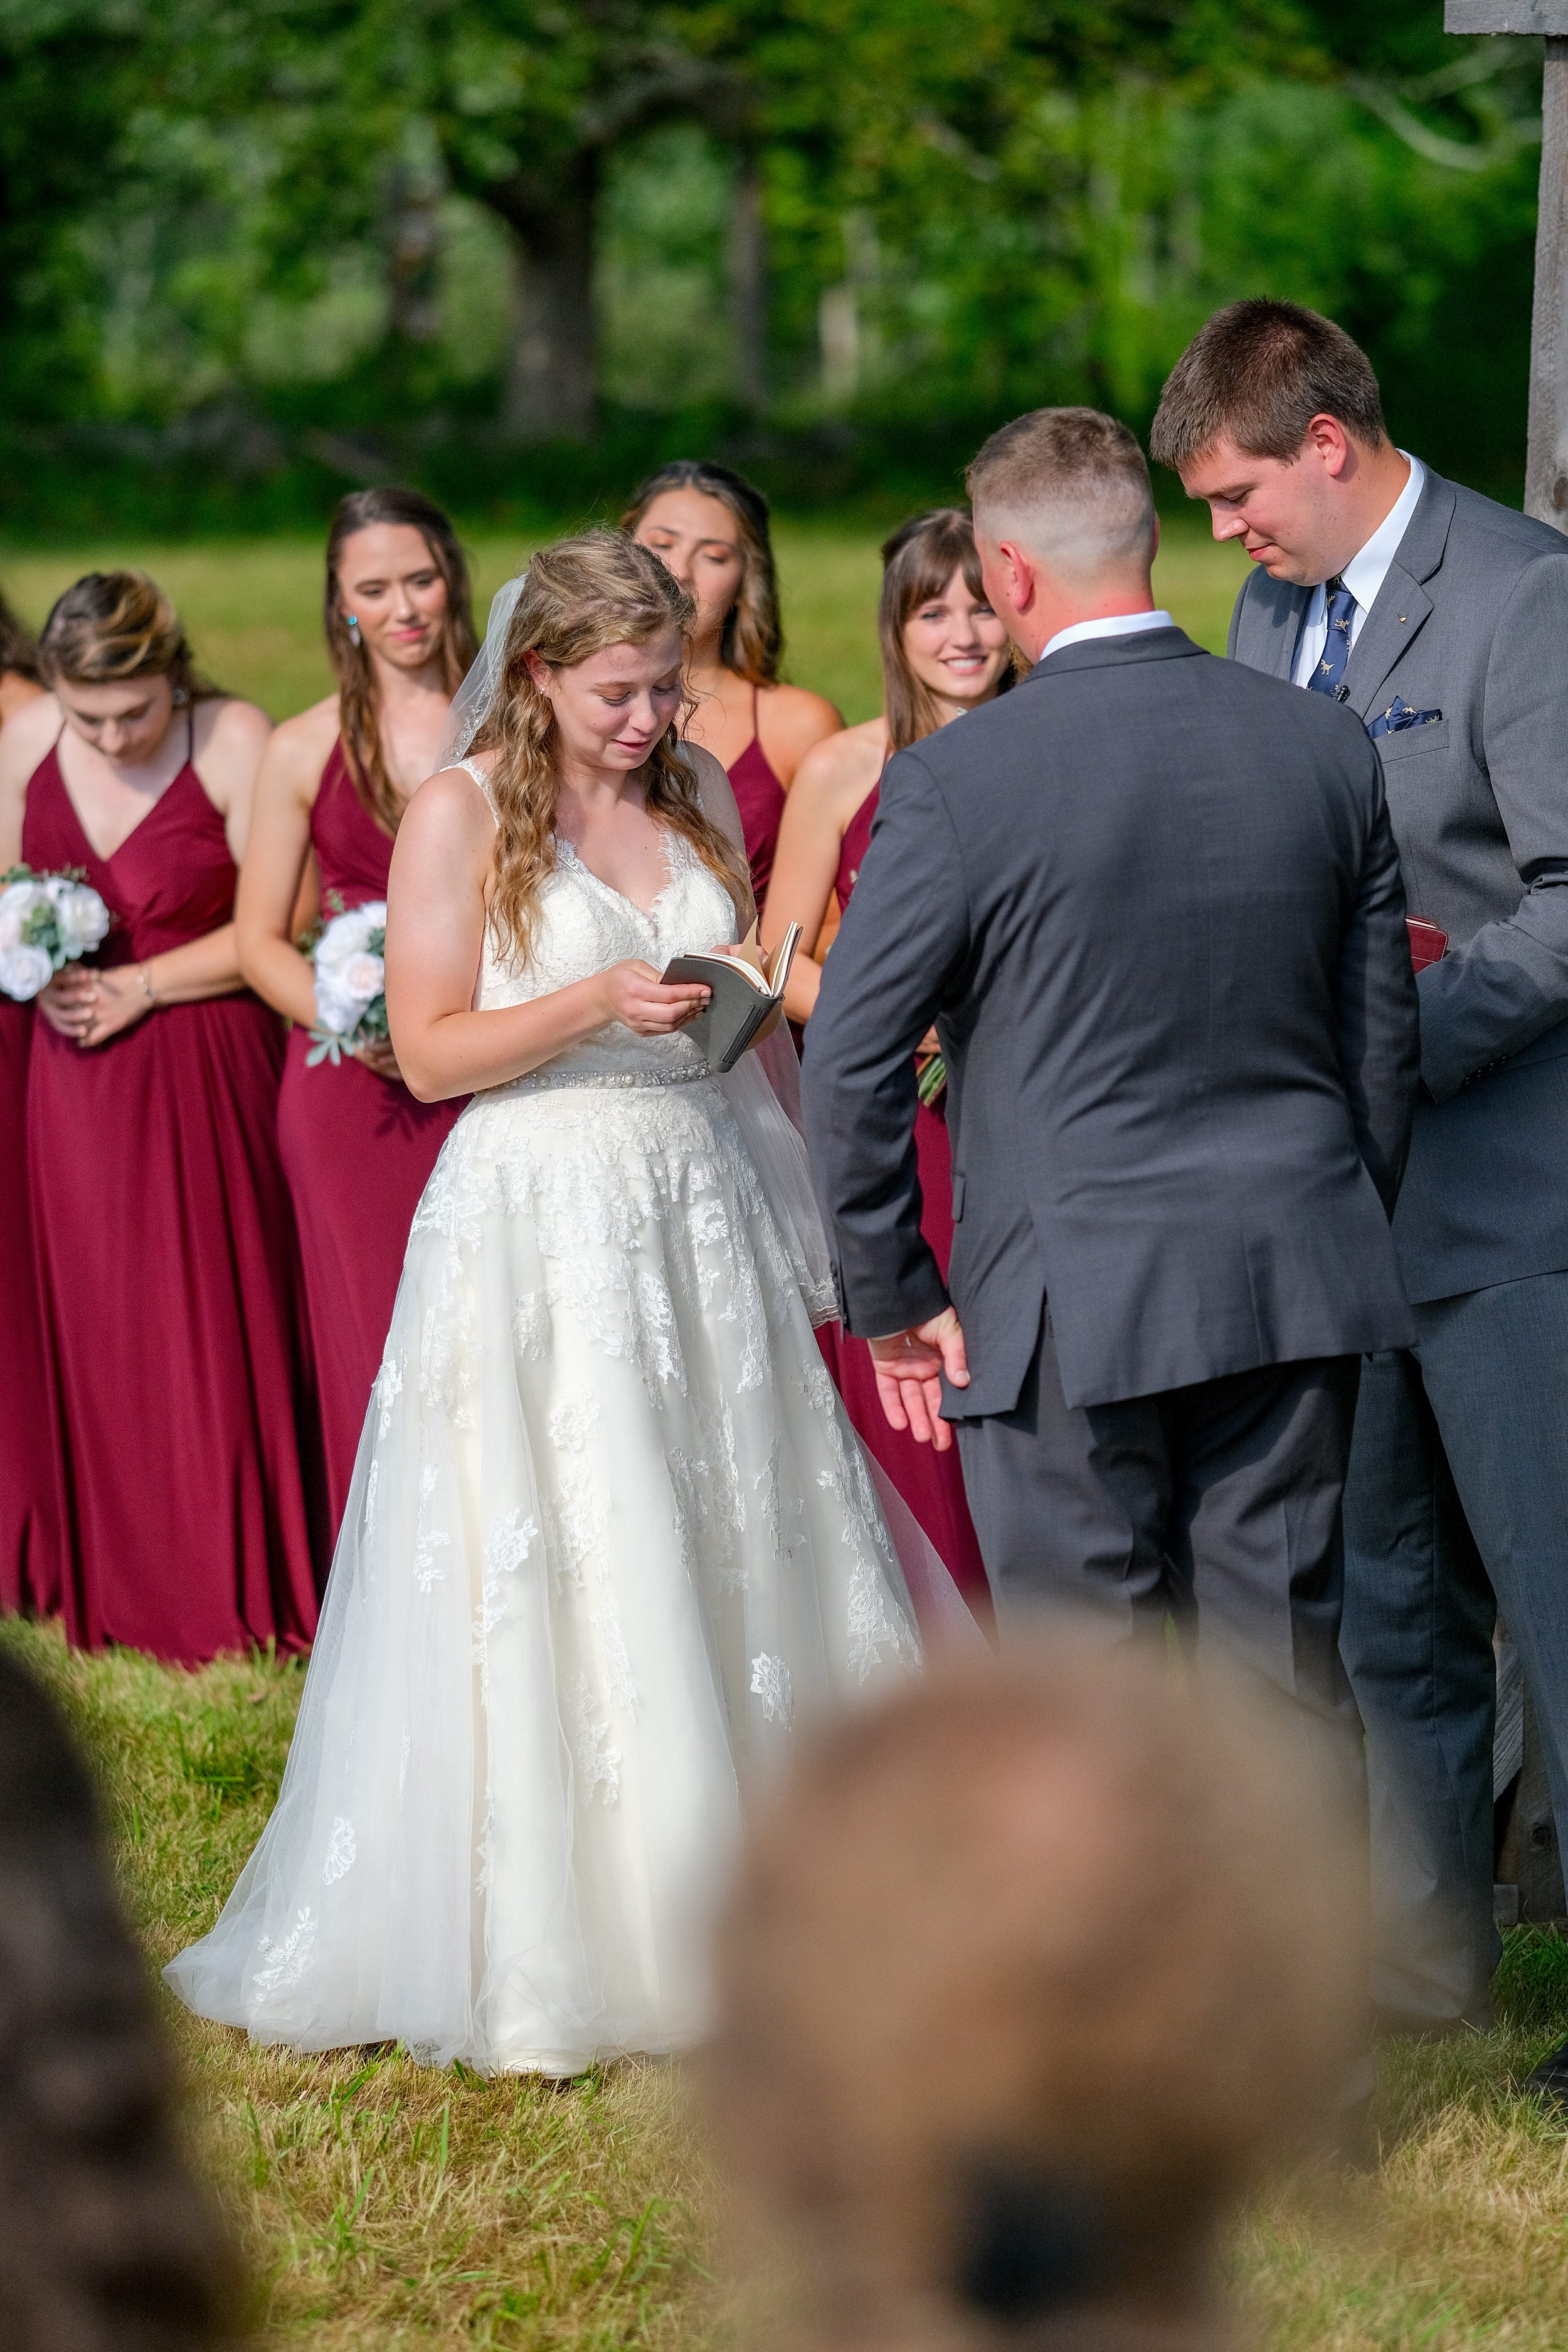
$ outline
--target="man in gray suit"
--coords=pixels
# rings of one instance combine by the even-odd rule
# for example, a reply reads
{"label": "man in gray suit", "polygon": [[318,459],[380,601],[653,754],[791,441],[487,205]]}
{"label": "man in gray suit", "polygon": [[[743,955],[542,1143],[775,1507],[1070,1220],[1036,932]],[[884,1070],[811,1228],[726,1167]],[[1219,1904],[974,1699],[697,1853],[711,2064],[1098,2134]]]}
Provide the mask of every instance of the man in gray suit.
{"label": "man in gray suit", "polygon": [[1443,479],[1390,445],[1373,373],[1359,348],[1331,321],[1291,304],[1248,300],[1213,318],[1172,373],[1154,427],[1153,449],[1212,509],[1216,538],[1240,540],[1257,566],[1236,603],[1228,650],[1238,662],[1347,707],[1376,740],[1412,916],[1436,927],[1428,947],[1447,951],[1419,971],[1422,1092],[1394,1230],[1417,1327],[1415,1346],[1377,1353],[1363,1372],[1346,1505],[1347,1575],[1343,1652],[1367,1733],[1380,1924],[1374,1994],[1390,2024],[1427,2031],[1486,2020],[1497,1946],[1491,1905],[1494,1592],[1518,1644],[1537,1710],[1559,1822],[1568,1826],[1568,541],[1552,530]]}
{"label": "man in gray suit", "polygon": [[[1035,666],[1015,691],[898,754],[886,770],[874,834],[809,1026],[804,1081],[808,1139],[847,1329],[870,1339],[889,1420],[944,1445],[956,1421],[970,1503],[1001,1613],[1052,1601],[1098,1612],[1115,1633],[1162,1629],[1171,1610],[1304,1703],[1359,1774],[1354,1717],[1336,1650],[1341,1601],[1340,1503],[1361,1353],[1413,1338],[1387,1223],[1405,1159],[1415,1079],[1416,1021],[1404,908],[1376,756],[1351,714],[1207,656],[1155,607],[1149,573],[1157,535],[1146,464],[1126,428],[1090,409],[1050,409],[1019,420],[989,440],[969,474],[988,595]],[[948,1063],[955,1234],[948,1293],[920,1229],[914,1049],[934,1019]]]}

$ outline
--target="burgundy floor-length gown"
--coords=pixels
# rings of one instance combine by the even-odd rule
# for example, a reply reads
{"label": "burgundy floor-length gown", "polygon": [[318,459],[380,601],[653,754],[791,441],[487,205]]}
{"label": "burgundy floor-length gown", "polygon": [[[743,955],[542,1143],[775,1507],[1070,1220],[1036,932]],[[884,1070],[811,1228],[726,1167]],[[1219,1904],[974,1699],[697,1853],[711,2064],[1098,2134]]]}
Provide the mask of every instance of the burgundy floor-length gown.
{"label": "burgundy floor-length gown", "polygon": [[[315,1631],[317,1565],[325,1565],[326,1534],[292,1214],[275,1142],[283,1039],[278,1017],[248,993],[159,1007],[101,1047],[84,1049],[37,1021],[28,1070],[28,1163],[44,1326],[58,1400],[68,1547],[64,1612],[69,1638],[85,1647],[121,1643],[189,1665],[259,1643],[302,1651]],[[83,832],[52,750],[28,783],[23,855],[35,868],[82,867],[115,919],[97,963],[132,964],[191,942],[230,919],[237,878],[221,820],[188,761],[112,857],[99,858]]]}
{"label": "burgundy floor-length gown", "polygon": [[754,902],[760,910],[765,901],[786,796],[784,786],[763,751],[757,730],[758,688],[752,686],[752,738],[727,772],[741,818],[750,866]]}
{"label": "burgundy floor-length gown", "polygon": [[0,994],[0,1331],[5,1335],[0,1349],[0,1613],[55,1614],[61,1606],[59,1458],[38,1309],[26,1171],[26,1112],[28,1060],[35,1016],[34,1008]]}
{"label": "burgundy floor-length gown", "polygon": [[[957,1447],[941,1453],[889,1425],[880,1402],[868,1347],[834,1324],[818,1333],[851,1422],[910,1507],[964,1595],[983,1616],[989,1611],[989,1588],[965,1494]],[[917,1108],[915,1136],[922,1202],[921,1232],[935,1254],[945,1281],[952,1244],[951,1148],[942,1112],[921,1105]],[[844,835],[836,888],[841,912],[847,907],[870,838],[880,789],[875,785],[854,816]]]}
{"label": "burgundy floor-length gown", "polygon": [[[382,1356],[413,1218],[439,1150],[468,1098],[422,1105],[401,1082],[384,1078],[352,1057],[309,1066],[310,1034],[297,1027],[289,1038],[279,1113],[279,1140],[299,1230],[324,1444],[333,1538],[346,1502],[372,1387]],[[328,758],[312,811],[311,837],[319,867],[323,917],[386,897],[393,843],[354,789],[339,740]]]}

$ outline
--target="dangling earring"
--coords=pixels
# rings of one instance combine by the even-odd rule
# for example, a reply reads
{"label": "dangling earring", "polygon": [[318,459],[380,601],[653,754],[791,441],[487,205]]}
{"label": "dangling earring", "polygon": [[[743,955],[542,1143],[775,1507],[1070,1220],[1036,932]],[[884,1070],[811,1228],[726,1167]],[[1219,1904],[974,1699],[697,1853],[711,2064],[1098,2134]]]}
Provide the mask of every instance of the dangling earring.
{"label": "dangling earring", "polygon": [[363,641],[356,615],[350,615],[346,621],[351,642],[355,647],[359,647]]}

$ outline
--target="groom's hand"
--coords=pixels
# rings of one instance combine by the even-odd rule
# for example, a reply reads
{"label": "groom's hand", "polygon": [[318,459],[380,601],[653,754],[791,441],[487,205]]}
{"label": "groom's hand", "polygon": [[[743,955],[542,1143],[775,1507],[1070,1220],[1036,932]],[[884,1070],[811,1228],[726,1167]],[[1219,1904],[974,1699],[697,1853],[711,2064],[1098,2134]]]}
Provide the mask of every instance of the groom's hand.
{"label": "groom's hand", "polygon": [[934,1318],[903,1331],[868,1341],[879,1392],[885,1415],[892,1429],[910,1432],[918,1442],[931,1444],[938,1452],[950,1449],[954,1442],[951,1426],[941,1418],[941,1378],[943,1372],[952,1387],[965,1388],[969,1379],[963,1334],[956,1310],[950,1305]]}

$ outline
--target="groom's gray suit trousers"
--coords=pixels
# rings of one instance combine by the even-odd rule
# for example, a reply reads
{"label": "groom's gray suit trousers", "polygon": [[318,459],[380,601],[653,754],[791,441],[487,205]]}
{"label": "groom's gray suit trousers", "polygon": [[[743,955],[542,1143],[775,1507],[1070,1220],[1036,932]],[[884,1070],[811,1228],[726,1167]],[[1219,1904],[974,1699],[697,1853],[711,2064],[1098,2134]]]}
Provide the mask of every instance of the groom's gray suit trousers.
{"label": "groom's gray suit trousers", "polygon": [[1184,1631],[1222,1650],[1300,1703],[1330,1733],[1338,1769],[1359,1780],[1359,1727],[1339,1651],[1342,1580],[1341,1510],[1361,1360],[1351,1355],[1269,1366],[1120,1402],[1068,1407],[1047,1314],[1017,1405],[1009,1412],[955,1423],[968,1499],[1003,1627],[1054,1606],[1100,1621],[1112,1634],[1163,1630],[1168,1615]]}

